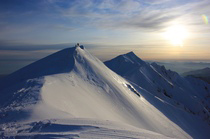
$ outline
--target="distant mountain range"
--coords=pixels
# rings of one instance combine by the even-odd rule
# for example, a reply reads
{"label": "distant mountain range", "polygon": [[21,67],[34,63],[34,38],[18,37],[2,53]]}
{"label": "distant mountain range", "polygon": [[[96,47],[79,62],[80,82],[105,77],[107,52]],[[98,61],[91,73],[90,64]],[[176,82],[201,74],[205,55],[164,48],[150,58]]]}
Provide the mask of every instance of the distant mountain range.
{"label": "distant mountain range", "polygon": [[[155,62],[159,65],[163,65],[167,68],[165,69],[170,69],[177,72],[177,73],[182,74],[186,72],[192,71],[195,70],[202,69],[208,67],[210,67],[210,63],[207,61],[203,62],[199,62],[193,61],[195,62],[179,61],[170,61],[172,60],[169,61]],[[151,61],[147,61],[151,63],[153,62]]]}
{"label": "distant mountain range", "polygon": [[208,67],[203,69],[197,70],[195,70],[183,73],[184,76],[190,76],[194,77],[199,78],[209,83],[210,85],[210,68]]}
{"label": "distant mountain range", "polygon": [[89,53],[83,46],[75,46],[75,47],[64,49],[37,61],[11,74],[0,80],[0,138],[100,138],[182,138],[202,138],[204,139],[210,137],[210,85],[202,80],[190,77],[183,77],[171,70],[166,70],[164,66],[160,66],[156,63],[148,63],[139,58],[132,52],[118,56],[115,58],[104,63],[94,56]]}

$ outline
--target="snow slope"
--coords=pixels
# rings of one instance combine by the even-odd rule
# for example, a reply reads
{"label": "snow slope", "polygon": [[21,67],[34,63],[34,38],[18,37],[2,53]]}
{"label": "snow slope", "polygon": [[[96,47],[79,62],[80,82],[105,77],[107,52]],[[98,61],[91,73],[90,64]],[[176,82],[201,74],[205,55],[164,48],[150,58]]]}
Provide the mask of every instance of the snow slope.
{"label": "snow slope", "polygon": [[126,139],[135,138],[133,139],[147,138],[164,139],[162,138],[168,139],[172,139],[169,137],[167,137],[160,134],[145,130],[132,127],[128,125],[116,123],[108,121],[101,121],[90,119],[82,119],[74,118],[72,119],[60,119],[46,120],[31,122],[13,123],[9,124],[3,127],[4,131],[0,136],[0,137],[23,138],[34,138],[39,139],[54,138],[52,139],[59,138],[57,139],[64,138],[71,139],[75,138],[90,139],[111,139],[109,138],[118,139],[122,139],[120,138]]}
{"label": "snow slope", "polygon": [[[181,127],[185,131],[194,138],[208,138],[210,135],[210,89],[210,85],[200,80],[192,78],[187,78],[181,77],[178,73],[168,70],[166,70],[164,66],[160,66],[155,63],[150,64],[145,62],[138,57],[132,52],[121,55],[109,61],[104,62],[109,68],[129,81],[134,87],[138,91],[142,93],[140,94],[144,97],[159,110],[172,121]],[[124,66],[128,69],[125,70]]]}
{"label": "snow slope", "polygon": [[[10,75],[0,82],[1,86],[0,91],[0,135],[3,137],[20,137],[24,138],[28,137],[47,138],[78,138],[76,137],[85,138],[165,138],[169,137],[176,138],[192,138],[185,131],[172,121],[148,101],[149,97],[143,94],[148,93],[147,90],[136,88],[123,78],[110,70],[99,60],[93,56],[83,47],[75,47],[62,50],[36,62]],[[204,124],[204,131],[208,130],[207,126]],[[198,137],[204,137],[208,134],[206,134]],[[139,64],[144,63],[142,60]],[[190,118],[195,119],[192,115]],[[177,118],[181,118],[180,114]],[[135,63],[136,61],[131,61]],[[168,110],[169,108],[164,109]]]}

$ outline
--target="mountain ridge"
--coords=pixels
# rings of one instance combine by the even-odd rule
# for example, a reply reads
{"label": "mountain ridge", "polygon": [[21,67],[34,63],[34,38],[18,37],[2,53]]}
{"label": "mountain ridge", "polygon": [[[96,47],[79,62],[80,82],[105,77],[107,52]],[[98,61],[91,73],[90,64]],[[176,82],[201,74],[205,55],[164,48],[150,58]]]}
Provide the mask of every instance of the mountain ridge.
{"label": "mountain ridge", "polygon": [[[190,110],[187,112],[182,109],[186,108],[182,105],[174,108],[175,104],[170,101],[175,100],[174,97],[170,98],[171,93],[166,92],[161,88],[161,92],[155,94],[145,86],[133,84],[130,79],[125,79],[109,69],[99,59],[92,55],[83,47],[75,47],[62,50],[48,57],[44,58],[44,67],[42,63],[43,59],[36,63],[37,68],[42,69],[40,74],[32,65],[25,68],[27,71],[24,79],[19,82],[19,76],[12,75],[18,83],[11,83],[9,87],[1,89],[0,98],[0,129],[0,133],[6,134],[6,137],[27,135],[32,138],[34,134],[49,136],[46,131],[51,131],[61,138],[61,134],[52,127],[63,127],[63,120],[72,121],[76,120],[76,125],[84,123],[85,125],[90,119],[96,122],[103,121],[97,129],[103,129],[102,127],[108,123],[109,133],[113,131],[113,127],[110,123],[118,123],[128,125],[144,132],[147,137],[156,138],[153,136],[149,136],[148,133],[162,134],[162,138],[170,137],[183,138],[199,137],[203,138],[208,135],[207,130],[209,129],[206,125],[199,117],[192,114]],[[158,65],[156,69],[139,58],[133,53],[129,53],[121,57],[122,67],[131,73],[125,73],[126,77],[134,71],[140,71],[149,77],[150,73],[152,73],[151,77],[157,77],[164,87],[174,85],[171,81],[176,79],[176,74],[170,74],[171,79],[159,71]],[[79,126],[68,125],[65,134],[72,135],[70,128],[75,128]],[[174,117],[181,120],[174,122],[168,114],[179,114]],[[146,83],[153,83],[149,78],[139,78]],[[194,120],[192,128],[187,125]],[[26,75],[34,72],[34,69],[37,73],[33,75]],[[42,68],[46,71],[43,75]],[[126,131],[131,132],[131,127]],[[180,118],[181,114],[186,118]],[[201,131],[202,126],[206,128]],[[188,130],[182,127],[187,126]],[[45,64],[46,60],[50,64]],[[135,69],[131,72],[131,67]],[[65,59],[62,64],[63,57]],[[197,124],[197,128],[193,127]],[[191,133],[196,129],[195,133]],[[49,73],[49,68],[52,68]],[[109,135],[102,135],[106,137]],[[55,121],[59,121],[57,124]],[[197,133],[203,133],[201,135]],[[81,131],[80,127],[78,130]],[[36,130],[38,128],[41,130]]]}
{"label": "mountain ridge", "polygon": [[[28,79],[40,77],[48,75],[56,74],[61,73],[70,72],[73,68],[74,63],[73,54],[75,51],[76,47],[71,47],[73,48],[67,48],[48,56],[44,58],[26,66],[16,71],[11,74],[4,77],[4,80],[0,80],[0,89],[16,83],[21,82]],[[56,64],[56,65],[54,64],[55,62]]]}
{"label": "mountain ridge", "polygon": [[[149,93],[143,95],[144,97],[148,96],[147,100],[151,103],[158,109],[162,112],[170,119],[184,129],[188,129],[187,126],[192,127],[192,122],[195,129],[198,123],[197,123],[192,120],[191,122],[183,124],[178,121],[176,116],[170,114],[172,113],[176,114],[184,112],[178,112],[174,113],[171,109],[177,110],[175,109],[180,109],[180,111],[184,111],[185,115],[189,115],[185,113],[188,113],[191,115],[195,115],[200,118],[210,126],[210,99],[209,101],[210,92],[209,90],[210,86],[206,83],[202,81],[196,79],[190,78],[184,78],[174,71],[168,70],[163,66],[159,66],[158,64],[154,63],[151,64],[147,63],[140,65],[137,64],[133,67],[129,65],[135,61],[130,61],[130,63],[124,62],[124,67],[130,67],[126,70],[122,70],[113,67],[120,67],[125,60],[121,59],[121,64],[118,60],[119,56],[107,62],[104,62],[109,68],[126,79],[139,91],[143,89]],[[168,104],[163,108],[158,102],[161,101]],[[168,111],[172,111],[170,113],[164,110],[168,107],[171,107]],[[187,121],[187,119],[180,117],[183,121]],[[188,130],[191,134],[195,134],[193,132]],[[155,96],[153,97],[150,96]]]}

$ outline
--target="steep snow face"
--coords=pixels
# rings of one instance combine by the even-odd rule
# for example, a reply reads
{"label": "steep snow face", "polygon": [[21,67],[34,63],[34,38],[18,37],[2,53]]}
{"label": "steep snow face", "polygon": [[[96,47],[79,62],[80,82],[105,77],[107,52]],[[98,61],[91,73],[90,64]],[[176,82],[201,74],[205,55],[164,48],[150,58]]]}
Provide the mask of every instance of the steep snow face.
{"label": "steep snow face", "polygon": [[30,111],[34,108],[34,105],[38,103],[41,99],[41,95],[40,93],[41,89],[44,84],[46,75],[50,75],[69,72],[73,69],[74,65],[74,61],[73,54],[75,51],[75,47],[71,48],[69,48],[65,49],[46,57],[31,64],[17,71],[6,77],[0,81],[0,118],[0,123],[4,123],[6,121],[14,121],[24,119],[27,117],[30,117],[31,113]]}
{"label": "steep snow face", "polygon": [[[106,123],[108,121],[133,126],[137,128],[137,130],[144,132],[147,137],[153,137],[157,133],[170,137],[185,138],[189,138],[191,137],[178,126],[172,122],[146,100],[142,95],[143,94],[147,93],[147,91],[143,89],[139,91],[134,88],[130,83],[107,68],[100,60],[88,53],[85,48],[76,47],[63,50],[30,65],[9,76],[6,81],[7,85],[1,88],[2,92],[0,94],[1,101],[0,110],[0,127],[4,135],[10,136],[10,130],[12,135],[17,132],[24,136],[25,135],[32,136],[38,132],[42,134],[48,134],[45,132],[61,132],[56,128],[64,127],[61,121],[59,126],[53,122],[45,125],[38,121],[54,119],[66,119],[69,121],[76,118],[83,119],[91,119],[95,121],[89,124],[97,123],[101,120]],[[131,53],[127,60],[131,61],[135,60],[140,65],[145,63]],[[64,126],[66,130],[71,131],[72,124]],[[10,85],[10,79],[12,76],[15,81]],[[109,134],[115,129],[111,125]],[[17,73],[24,74],[22,79]],[[40,69],[35,73],[35,68]],[[89,128],[91,130],[96,127],[94,126]],[[145,130],[150,130],[151,132],[145,132]],[[81,129],[86,128],[83,125]],[[81,120],[78,121],[85,123]],[[117,133],[121,131],[116,131]]]}
{"label": "steep snow face", "polygon": [[[42,88],[42,98],[44,103],[58,110],[69,114],[75,118],[88,118],[93,119],[115,121],[115,122],[124,123],[137,127],[148,130],[160,133],[168,136],[175,137],[184,138],[189,136],[185,133],[177,126],[170,121],[145,100],[140,94],[140,92],[136,91],[133,86],[126,81],[124,79],[108,69],[103,63],[96,58],[91,55],[85,50],[80,49],[76,49],[74,57],[75,61],[75,65],[73,69],[70,73],[64,74],[59,74],[51,76],[47,76],[45,79],[45,84]],[[157,115],[154,117],[151,115]]]}
{"label": "steep snow face", "polygon": [[[124,54],[104,63],[115,72],[125,78],[134,86],[136,90],[142,92],[141,95],[143,96],[152,104],[167,116],[171,120],[181,127],[192,136],[198,138],[204,138],[209,136],[210,126],[210,106],[209,101],[210,89],[209,91],[210,85],[202,81],[195,79],[185,78],[181,77],[178,73],[168,70],[166,70],[164,66],[160,66],[155,63],[150,64],[145,62],[142,64],[137,64],[139,63],[134,61],[124,62],[127,58],[131,59],[129,54]],[[122,65],[125,67],[130,67],[126,70],[122,70],[114,67],[119,67]],[[146,90],[147,94],[145,92],[140,90]],[[131,65],[135,65],[135,67],[129,66]],[[203,133],[202,135],[199,133]]]}
{"label": "steep snow face", "polygon": [[[1,111],[0,118],[1,116],[0,123],[5,122],[5,118],[3,121],[2,117],[6,118],[7,121],[13,121],[19,119],[24,119],[25,116],[28,117],[30,112],[26,112],[26,111],[21,109],[29,108],[41,100],[40,93],[40,92],[43,85],[45,81],[44,76],[48,75],[52,75],[54,74],[70,72],[73,69],[74,65],[74,61],[73,54],[75,51],[75,47],[71,48],[65,49],[46,57],[31,64],[13,73],[1,80],[0,81],[0,105]],[[8,114],[12,116],[7,116]]]}
{"label": "steep snow face", "polygon": [[73,70],[74,65],[74,61],[73,54],[75,51],[75,47],[71,48],[69,48],[65,49],[46,57],[31,64],[11,74],[5,78],[1,80],[0,81],[0,91],[9,87],[12,85],[17,84],[21,82],[24,82],[25,80],[39,77],[49,75],[61,73],[65,73],[71,71],[72,68]]}

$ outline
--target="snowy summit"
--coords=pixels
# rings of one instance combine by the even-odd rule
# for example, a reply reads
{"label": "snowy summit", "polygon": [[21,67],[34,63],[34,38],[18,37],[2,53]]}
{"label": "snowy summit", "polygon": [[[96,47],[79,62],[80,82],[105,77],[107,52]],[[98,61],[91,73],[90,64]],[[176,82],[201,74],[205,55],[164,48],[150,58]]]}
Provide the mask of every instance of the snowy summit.
{"label": "snowy summit", "polygon": [[35,62],[11,74],[0,81],[0,137],[39,138],[184,138],[206,138],[210,136],[209,107],[210,85],[197,79],[187,78],[183,78],[176,73],[168,70],[156,64],[149,64],[140,59],[132,52],[119,56],[114,59],[104,63],[88,52],[84,47],[79,45],[71,48],[64,49]]}

